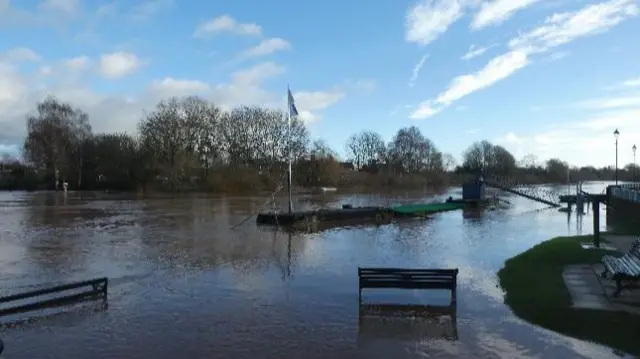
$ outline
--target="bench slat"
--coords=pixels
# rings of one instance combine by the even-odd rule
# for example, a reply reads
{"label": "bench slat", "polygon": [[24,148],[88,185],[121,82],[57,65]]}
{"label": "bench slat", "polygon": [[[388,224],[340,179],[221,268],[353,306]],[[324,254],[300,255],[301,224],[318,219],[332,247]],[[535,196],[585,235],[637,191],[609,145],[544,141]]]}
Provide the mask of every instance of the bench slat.
{"label": "bench slat", "polygon": [[417,289],[455,289],[456,278],[458,271],[457,269],[413,269],[391,268],[359,268],[358,271],[360,288],[399,288],[408,289],[412,288]]}
{"label": "bench slat", "polygon": [[418,274],[423,273],[449,273],[451,274],[459,272],[457,269],[413,269],[391,268],[359,268],[359,273],[361,274],[374,273],[378,274],[395,273],[414,273]]}
{"label": "bench slat", "polygon": [[603,256],[601,261],[605,267],[606,271],[614,274],[620,274],[633,277],[640,277],[640,237],[633,242],[633,243],[629,251],[620,257],[615,257],[611,255],[607,255]]}
{"label": "bench slat", "polygon": [[622,268],[618,268],[624,271],[624,273],[633,276],[639,276],[640,274],[640,267],[639,267],[635,264],[633,260],[627,257],[622,257],[619,262]]}
{"label": "bench slat", "polygon": [[450,280],[457,276],[451,275],[443,275],[439,274],[435,275],[417,275],[405,274],[387,275],[371,274],[373,275],[360,276],[360,278],[365,279],[376,279],[399,280],[427,280],[432,279],[436,280],[441,279]]}

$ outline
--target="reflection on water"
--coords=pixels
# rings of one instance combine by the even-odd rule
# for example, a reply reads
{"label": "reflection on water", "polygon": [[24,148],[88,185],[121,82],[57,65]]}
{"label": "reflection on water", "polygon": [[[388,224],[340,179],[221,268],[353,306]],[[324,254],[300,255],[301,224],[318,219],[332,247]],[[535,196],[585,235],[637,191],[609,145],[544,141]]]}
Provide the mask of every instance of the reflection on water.
{"label": "reflection on water", "polygon": [[[477,357],[484,358],[604,358],[615,357],[610,349],[558,335],[519,321],[502,303],[503,294],[496,281],[496,273],[506,259],[552,236],[589,232],[592,225],[590,216],[583,217],[580,228],[574,217],[517,197],[507,197],[511,205],[504,204],[495,210],[457,211],[435,215],[432,219],[399,222],[386,225],[327,229],[321,232],[291,233],[258,230],[252,220],[231,229],[264,204],[265,197],[236,198],[192,195],[145,200],[70,193],[65,200],[61,194],[39,193],[0,193],[0,296],[41,286],[104,276],[110,277],[109,308],[102,311],[67,309],[62,314],[9,325],[0,326],[6,358],[255,358],[407,358],[427,356],[431,358]],[[430,338],[437,333],[426,323],[398,324],[405,332],[417,327],[418,336],[385,337],[384,331],[360,346],[361,328],[359,324],[357,267],[403,267],[458,268],[457,341]],[[371,205],[441,200],[453,194],[427,198],[408,194],[399,197],[342,195],[299,197],[294,205],[299,209],[347,205]],[[599,184],[587,191],[599,193],[604,184]],[[279,208],[286,208],[283,197]],[[391,296],[411,295],[386,293]]]}
{"label": "reflection on water", "polygon": [[358,324],[358,334],[359,344],[383,341],[420,342],[435,340],[458,340],[457,323],[455,314],[441,315],[428,315],[424,314],[418,315],[407,315],[402,313],[392,314],[387,313],[384,315],[361,315]]}

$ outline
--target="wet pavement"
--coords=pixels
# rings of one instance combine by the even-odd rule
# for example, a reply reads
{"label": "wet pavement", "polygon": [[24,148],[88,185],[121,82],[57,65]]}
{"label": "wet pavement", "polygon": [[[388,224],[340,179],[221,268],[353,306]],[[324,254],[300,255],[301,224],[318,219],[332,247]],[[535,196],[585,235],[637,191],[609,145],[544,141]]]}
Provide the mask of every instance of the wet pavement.
{"label": "wet pavement", "polygon": [[[97,198],[71,193],[67,196],[45,193],[0,193],[0,296],[46,285],[106,276],[110,279],[108,305],[83,305],[30,316],[1,317],[0,335],[6,344],[3,358],[293,358],[612,358],[618,357],[611,349],[550,332],[517,319],[503,303],[503,293],[497,284],[496,273],[507,259],[553,236],[591,233],[591,216],[578,218],[521,198],[509,197],[510,205],[491,211],[457,211],[439,214],[430,219],[375,226],[355,226],[308,233],[287,234],[256,227],[253,220],[235,227],[264,203],[264,197],[233,198],[196,195],[163,199]],[[361,321],[358,308],[357,266],[441,267],[458,269],[458,306],[455,318],[430,318],[427,323],[408,322],[400,323]],[[393,196],[335,195],[298,197],[295,208],[418,202],[460,196],[459,189],[432,199],[409,194]],[[367,292],[368,298],[430,304],[449,297],[446,291]],[[599,193],[606,184],[595,184],[590,191]],[[287,206],[283,197],[280,208]]]}

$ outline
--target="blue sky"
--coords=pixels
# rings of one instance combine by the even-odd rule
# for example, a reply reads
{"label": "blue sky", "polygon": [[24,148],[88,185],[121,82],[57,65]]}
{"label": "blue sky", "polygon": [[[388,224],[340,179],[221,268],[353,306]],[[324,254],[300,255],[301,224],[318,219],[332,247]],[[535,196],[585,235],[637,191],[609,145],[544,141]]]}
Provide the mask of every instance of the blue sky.
{"label": "blue sky", "polygon": [[342,154],[346,137],[363,129],[377,131],[388,141],[399,127],[416,125],[443,151],[458,157],[471,142],[485,139],[504,146],[519,157],[532,153],[542,160],[556,156],[577,165],[613,165],[616,156],[612,132],[619,127],[620,163],[632,162],[631,145],[640,143],[640,31],[638,1],[534,0],[310,1],[212,1],[142,0],[138,1],[26,0],[0,0],[0,149],[10,150],[20,144],[24,136],[24,116],[49,93],[88,111],[95,131],[133,131],[142,114],[163,98],[193,94],[203,96],[223,106],[260,105],[284,108],[287,83],[291,86],[299,110],[314,138],[322,138]]}

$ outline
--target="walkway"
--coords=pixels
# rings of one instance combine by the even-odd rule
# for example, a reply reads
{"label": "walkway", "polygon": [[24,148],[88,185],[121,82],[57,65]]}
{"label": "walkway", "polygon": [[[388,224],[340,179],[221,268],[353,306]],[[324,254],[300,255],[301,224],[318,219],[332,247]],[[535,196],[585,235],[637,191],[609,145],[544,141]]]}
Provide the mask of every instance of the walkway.
{"label": "walkway", "polygon": [[[640,315],[640,289],[623,290],[616,299],[611,296],[615,289],[615,284],[612,280],[603,278],[599,275],[603,270],[603,266],[600,264],[593,265],[586,264],[582,265],[572,265],[564,268],[563,275],[564,280],[570,294],[574,308],[603,310],[620,311],[624,311]],[[632,242],[638,236],[623,236],[607,234],[602,235],[621,252],[627,252]]]}

